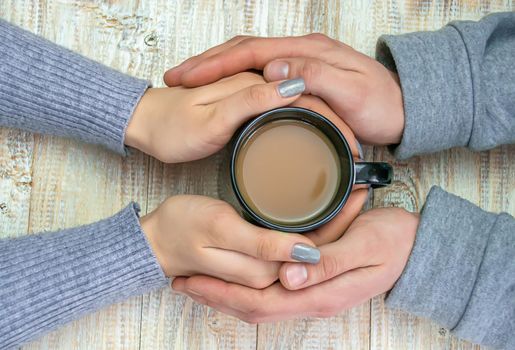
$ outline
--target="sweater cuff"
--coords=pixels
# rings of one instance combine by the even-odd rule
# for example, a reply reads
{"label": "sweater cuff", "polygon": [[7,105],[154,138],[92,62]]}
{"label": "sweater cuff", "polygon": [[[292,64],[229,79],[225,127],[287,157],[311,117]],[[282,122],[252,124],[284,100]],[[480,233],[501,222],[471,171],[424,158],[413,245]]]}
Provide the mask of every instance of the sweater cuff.
{"label": "sweater cuff", "polygon": [[398,73],[403,95],[405,117],[404,134],[400,144],[392,147],[391,150],[397,158],[405,159],[415,155],[434,152],[454,147],[467,145],[472,131],[473,117],[473,93],[470,66],[465,45],[458,31],[454,27],[448,26],[434,32],[418,32],[395,36],[385,35],[379,38],[376,50],[376,59],[389,69]]}
{"label": "sweater cuff", "polygon": [[437,187],[433,187],[428,195],[421,217],[413,250],[403,273],[389,294],[386,301],[387,306],[404,310],[410,313],[430,319],[451,330],[455,328],[465,312],[473,291],[491,230],[496,220],[496,215],[484,211],[465,200],[450,194]]}
{"label": "sweater cuff", "polygon": [[1,20],[0,21],[0,50],[2,54],[0,58],[0,122],[6,126],[52,135],[74,138],[90,143],[102,145],[120,154],[127,154],[124,145],[125,130],[136,106],[148,86],[146,81],[134,78],[100,64]]}
{"label": "sweater cuff", "polygon": [[61,325],[106,306],[166,285],[168,281],[164,275],[140,226],[138,215],[139,208],[136,204],[132,204],[112,217],[93,224],[57,232],[32,235],[17,239],[0,241],[0,252],[7,258],[2,260],[2,269],[0,273],[0,308],[6,317],[0,320],[0,348],[18,346]]}

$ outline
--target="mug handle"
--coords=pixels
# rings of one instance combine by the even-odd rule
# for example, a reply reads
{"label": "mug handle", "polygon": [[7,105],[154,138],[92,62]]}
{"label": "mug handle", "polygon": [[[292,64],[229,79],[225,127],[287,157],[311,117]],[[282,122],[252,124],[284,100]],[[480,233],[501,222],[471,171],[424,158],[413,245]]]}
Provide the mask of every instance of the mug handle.
{"label": "mug handle", "polygon": [[384,187],[391,184],[393,176],[393,170],[391,165],[387,163],[381,162],[355,162],[355,184],[369,184],[373,188],[377,188]]}

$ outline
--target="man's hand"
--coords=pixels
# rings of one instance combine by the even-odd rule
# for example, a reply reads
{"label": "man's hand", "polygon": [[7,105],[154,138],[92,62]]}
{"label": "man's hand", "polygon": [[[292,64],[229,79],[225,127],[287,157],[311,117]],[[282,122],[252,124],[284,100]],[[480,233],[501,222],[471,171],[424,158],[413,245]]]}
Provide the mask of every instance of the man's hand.
{"label": "man's hand", "polygon": [[264,70],[264,75],[268,82],[298,77],[304,78],[306,85],[305,93],[321,97],[352,129],[360,141],[365,143],[383,145],[400,143],[404,128],[404,107],[398,76],[373,59],[355,50],[349,46],[320,34],[312,34],[308,36],[276,38],[236,37],[225,43],[187,60],[180,65],[166,72],[164,78],[165,83],[170,86],[198,86],[216,81],[221,78],[250,69]]}
{"label": "man's hand", "polygon": [[229,140],[237,128],[249,119],[268,110],[288,105],[296,100],[304,89],[304,82],[300,79],[278,82],[266,83],[260,75],[249,73],[241,73],[212,84],[194,89],[186,89],[182,87],[168,88],[156,88],[147,90],[138,104],[126,130],[125,144],[138,149],[164,162],[171,163],[190,161],[206,157],[221,149]]}
{"label": "man's hand", "polygon": [[406,264],[414,242],[419,219],[418,215],[396,208],[372,209],[359,216],[351,225],[347,231],[338,241],[321,246],[321,261],[316,265],[308,265],[300,263],[286,263],[282,265],[279,273],[281,281],[261,290],[225,282],[211,277],[201,276],[175,279],[172,284],[173,289],[186,294],[198,302],[251,323],[275,321],[305,316],[328,317],[366,301],[375,296],[391,289],[401,274]]}

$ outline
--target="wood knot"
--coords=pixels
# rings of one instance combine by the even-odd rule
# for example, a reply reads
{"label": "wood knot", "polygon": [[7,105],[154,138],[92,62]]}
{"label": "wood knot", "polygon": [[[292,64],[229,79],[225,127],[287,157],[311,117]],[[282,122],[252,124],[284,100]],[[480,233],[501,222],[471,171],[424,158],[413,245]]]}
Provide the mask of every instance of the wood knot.
{"label": "wood knot", "polygon": [[145,45],[150,46],[148,47],[153,47],[157,46],[158,42],[158,37],[156,33],[154,32],[153,32],[144,37],[144,41]]}

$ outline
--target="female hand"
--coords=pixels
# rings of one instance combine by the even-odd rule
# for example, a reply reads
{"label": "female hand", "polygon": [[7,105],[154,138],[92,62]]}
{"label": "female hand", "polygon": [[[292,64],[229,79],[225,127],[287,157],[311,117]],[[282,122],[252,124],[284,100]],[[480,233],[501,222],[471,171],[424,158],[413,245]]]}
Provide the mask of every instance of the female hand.
{"label": "female hand", "polygon": [[265,288],[278,279],[279,261],[303,261],[316,263],[320,257],[318,250],[308,238],[297,234],[287,234],[258,227],[243,220],[230,205],[222,201],[202,196],[183,195],[170,197],[151,213],[141,218],[142,228],[166,276],[189,276],[197,274],[209,275],[231,282],[243,284],[255,288]]}
{"label": "female hand", "polygon": [[284,263],[279,273],[281,281],[261,290],[254,289],[204,276],[174,279],[172,289],[186,294],[198,302],[251,323],[275,321],[305,316],[320,317],[330,317],[391,289],[401,274],[406,264],[413,245],[419,220],[418,215],[396,208],[385,208],[371,210],[359,216],[338,241],[320,247],[321,261],[316,265]]}
{"label": "female hand", "polygon": [[181,87],[148,89],[138,104],[126,130],[125,144],[131,146],[151,155],[164,162],[174,163],[194,160],[206,157],[221,149],[229,140],[236,129],[247,120],[256,115],[271,109],[290,104],[300,95],[304,88],[303,79],[295,79],[282,82],[266,83],[260,75],[249,73],[241,73],[206,86],[190,89]]}
{"label": "female hand", "polygon": [[240,36],[187,60],[180,65],[166,72],[164,76],[165,83],[170,86],[197,86],[209,83],[226,76],[250,69],[264,70],[264,76],[268,82],[296,77],[303,77],[307,85],[304,93],[319,96],[349,125],[360,141],[370,144],[398,144],[401,140],[404,128],[404,106],[398,76],[373,59],[338,41],[321,34],[311,34],[302,37],[262,38]]}

